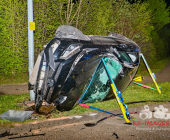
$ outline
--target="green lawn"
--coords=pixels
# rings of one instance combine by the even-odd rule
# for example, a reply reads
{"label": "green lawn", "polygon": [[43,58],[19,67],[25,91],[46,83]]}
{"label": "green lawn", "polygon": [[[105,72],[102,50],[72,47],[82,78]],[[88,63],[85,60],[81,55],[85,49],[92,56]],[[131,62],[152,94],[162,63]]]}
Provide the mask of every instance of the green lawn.
{"label": "green lawn", "polygon": [[28,78],[29,80],[28,73],[25,74],[19,75],[8,77],[0,76],[0,85],[9,84],[17,84],[24,83],[28,83]]}
{"label": "green lawn", "polygon": [[[132,102],[137,101],[157,100],[169,100],[170,102],[170,82],[167,82],[163,83],[159,83],[159,86],[161,86],[162,92],[162,94],[160,94],[155,90],[147,89],[137,85],[133,84],[128,87],[123,93],[124,103]],[[18,104],[24,101],[29,99],[29,94],[23,94],[21,95],[6,95],[0,96],[0,114],[1,114],[8,110],[23,110],[26,108],[23,106],[21,106]],[[84,114],[92,112],[97,112],[97,111],[79,106],[77,106],[70,111],[66,111],[62,112],[56,111],[52,113],[51,117],[57,117],[75,115]],[[89,105],[105,110],[111,110],[118,109],[119,107],[117,103],[116,99],[114,99],[107,101],[88,104]],[[140,105],[153,104],[153,102],[142,103],[130,104],[127,106],[130,108],[140,106]],[[0,126],[9,125],[16,122],[7,121],[9,120],[4,120],[0,119]],[[38,120],[42,120],[46,119],[45,116],[41,115],[42,116],[39,116]],[[147,84],[147,85],[155,88],[155,85],[151,83],[152,84]],[[34,121],[35,120],[28,120],[24,122]],[[24,123],[23,122],[19,122],[22,123]]]}
{"label": "green lawn", "polygon": [[[29,94],[23,94],[19,95],[4,95],[0,96],[0,114],[1,114],[9,110],[23,110],[26,108],[22,105],[19,104],[22,103],[24,100],[27,101],[29,100]],[[2,126],[8,124],[8,123],[11,124],[12,122],[8,120],[4,120],[0,119],[0,126]]]}

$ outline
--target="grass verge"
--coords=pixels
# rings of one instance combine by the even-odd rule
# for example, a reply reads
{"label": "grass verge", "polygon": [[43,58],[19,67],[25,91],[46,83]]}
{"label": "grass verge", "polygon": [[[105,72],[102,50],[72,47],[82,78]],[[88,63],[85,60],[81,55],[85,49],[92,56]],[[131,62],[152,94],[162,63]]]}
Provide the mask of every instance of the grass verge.
{"label": "grass verge", "polygon": [[28,83],[28,79],[29,79],[27,72],[26,74],[17,75],[17,76],[6,77],[2,76],[2,78],[0,75],[0,85],[9,84],[15,84],[24,83]]}
{"label": "grass verge", "polygon": [[[124,103],[132,102],[137,101],[157,100],[169,100],[170,102],[170,82],[163,82],[165,83],[160,83],[157,85],[161,86],[162,92],[162,94],[160,94],[155,90],[147,89],[137,85],[133,84],[128,87],[123,93]],[[23,94],[21,95],[6,95],[0,96],[0,114],[4,113],[5,111],[12,110],[23,110],[26,108],[23,106],[21,106],[18,104],[24,101],[29,99],[29,94]],[[84,108],[80,106],[76,106],[70,111],[59,112],[58,110],[54,111],[51,115],[51,117],[55,118],[65,116],[77,115],[82,114],[86,114],[92,112],[97,112],[97,111],[86,108]],[[116,99],[114,99],[107,101],[88,104],[89,105],[105,110],[110,110],[119,109]],[[5,125],[13,126],[14,123],[17,123],[12,121],[4,120],[0,119],[0,126],[7,126]],[[129,108],[135,107],[148,104],[155,104],[152,102],[149,102],[145,103],[137,103],[128,105]],[[46,118],[45,116],[41,115],[40,114],[38,120],[45,120]],[[27,120],[23,122],[16,122],[18,123],[25,123],[30,122],[35,120]],[[147,84],[147,85],[155,88],[155,86],[152,82],[151,84]]]}

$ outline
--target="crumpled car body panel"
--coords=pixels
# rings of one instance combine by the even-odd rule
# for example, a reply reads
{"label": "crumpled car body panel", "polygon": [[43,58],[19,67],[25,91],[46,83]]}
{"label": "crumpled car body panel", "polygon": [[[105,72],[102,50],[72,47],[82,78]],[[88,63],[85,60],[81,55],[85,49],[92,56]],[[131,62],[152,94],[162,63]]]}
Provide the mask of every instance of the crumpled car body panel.
{"label": "crumpled car body panel", "polygon": [[[101,58],[108,58],[113,63],[111,69],[112,69],[111,73],[115,70],[114,81],[118,90],[122,92],[126,89],[134,75],[135,75],[139,65],[140,57],[140,49],[138,45],[129,39],[125,37],[118,34],[113,33],[108,36],[85,36],[84,39],[81,33],[81,39],[74,37],[65,37],[66,33],[62,38],[63,32],[61,36],[58,35],[47,44],[46,48],[42,51],[41,56],[41,60],[39,57],[34,67],[36,67],[33,71],[33,79],[28,81],[34,88],[35,95],[36,111],[37,111],[41,105],[43,100],[49,103],[56,103],[57,109],[63,111],[72,109],[77,100],[81,97],[85,88],[89,82],[97,68]],[[114,97],[109,89],[107,95],[102,98],[102,100],[106,100]],[[68,26],[67,28],[72,28],[72,26]],[[99,72],[104,74],[103,72]]]}

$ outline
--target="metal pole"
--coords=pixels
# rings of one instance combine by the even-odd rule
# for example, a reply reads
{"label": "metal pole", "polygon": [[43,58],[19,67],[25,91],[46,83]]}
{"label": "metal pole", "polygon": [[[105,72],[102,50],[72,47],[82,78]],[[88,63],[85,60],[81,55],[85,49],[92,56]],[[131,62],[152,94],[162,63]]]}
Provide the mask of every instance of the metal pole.
{"label": "metal pole", "polygon": [[146,60],[143,54],[141,52],[140,55],[142,58],[147,69],[156,87],[159,93],[161,93],[161,91],[156,81],[156,80],[153,75],[150,68],[149,69],[149,65],[148,65]]}
{"label": "metal pole", "polygon": [[[31,0],[27,0],[27,6],[28,22],[28,51],[29,65],[28,69],[29,73],[29,79],[30,77],[33,69],[34,63],[34,40],[33,31],[30,26],[31,24],[32,22],[33,24],[33,1]],[[30,89],[30,99],[31,101],[35,100],[35,94],[32,89],[31,91]]]}

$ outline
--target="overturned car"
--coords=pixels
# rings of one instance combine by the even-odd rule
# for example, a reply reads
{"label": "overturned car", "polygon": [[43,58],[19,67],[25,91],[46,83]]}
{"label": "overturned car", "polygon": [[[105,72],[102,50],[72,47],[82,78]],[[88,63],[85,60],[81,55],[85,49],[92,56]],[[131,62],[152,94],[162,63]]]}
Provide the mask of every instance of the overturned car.
{"label": "overturned car", "polygon": [[[62,111],[67,110],[71,110],[77,101],[81,99],[81,103],[90,103],[98,101],[102,101],[110,99],[114,97],[110,88],[109,80],[103,65],[99,63],[102,58],[104,59],[109,70],[112,78],[118,90],[122,92],[127,88],[135,74],[138,68],[140,59],[140,50],[137,44],[131,40],[119,34],[111,33],[107,36],[84,35],[81,31],[74,27],[66,25],[60,25],[57,30],[54,38],[47,44],[45,48],[38,57],[29,81],[29,88],[34,89],[35,95],[35,106],[37,113],[43,101],[50,103],[54,103],[58,110]],[[82,94],[86,91],[86,95],[82,97]],[[87,92],[86,90],[89,85],[90,85]]]}

